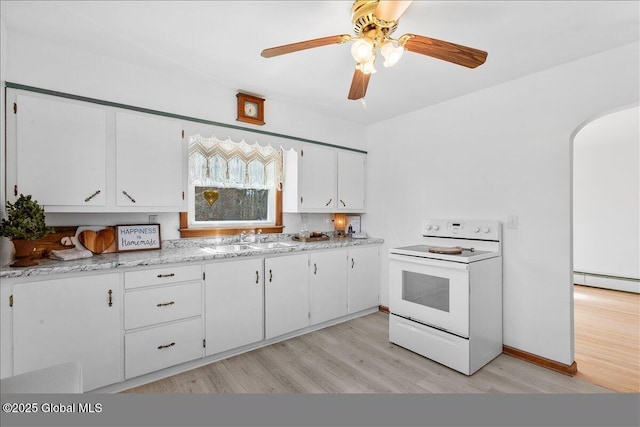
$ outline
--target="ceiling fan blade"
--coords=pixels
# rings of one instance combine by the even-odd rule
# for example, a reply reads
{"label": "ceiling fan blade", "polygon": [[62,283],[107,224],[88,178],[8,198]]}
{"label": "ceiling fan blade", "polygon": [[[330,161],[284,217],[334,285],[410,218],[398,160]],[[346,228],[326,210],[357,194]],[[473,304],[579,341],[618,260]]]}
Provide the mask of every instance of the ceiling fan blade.
{"label": "ceiling fan blade", "polygon": [[338,35],[309,40],[285,45],[264,49],[260,55],[266,58],[269,58],[298,51],[319,47],[332,44],[341,44],[351,40],[352,36],[344,34],[346,35]]}
{"label": "ceiling fan blade", "polygon": [[357,100],[365,97],[367,88],[371,74],[366,74],[356,68],[353,78],[351,86],[349,92],[348,99],[353,100]]}
{"label": "ceiling fan blade", "polygon": [[376,9],[374,13],[375,17],[381,20],[389,22],[392,21],[397,21],[401,17],[412,2],[411,0],[380,0]]}
{"label": "ceiling fan blade", "polygon": [[399,39],[400,44],[403,45],[406,50],[443,60],[470,68],[474,68],[484,63],[487,57],[487,52],[472,48],[452,43],[431,38],[412,34],[406,34]]}

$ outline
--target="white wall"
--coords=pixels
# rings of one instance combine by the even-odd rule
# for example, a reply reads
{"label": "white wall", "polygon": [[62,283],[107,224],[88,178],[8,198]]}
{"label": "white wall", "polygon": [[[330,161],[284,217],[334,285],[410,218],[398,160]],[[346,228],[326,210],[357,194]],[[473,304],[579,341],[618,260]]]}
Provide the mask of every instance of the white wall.
{"label": "white wall", "polygon": [[[385,237],[385,248],[419,242],[421,221],[426,218],[485,218],[506,221],[508,214],[519,216],[519,229],[503,229],[503,296],[504,344],[566,364],[573,363],[572,250],[571,221],[571,136],[582,123],[604,112],[639,101],[639,44],[635,43],[541,72],[371,126],[367,130],[368,170],[368,209],[366,227],[370,234]],[[381,303],[388,306],[388,261],[382,262]]]}
{"label": "white wall", "polygon": [[574,137],[573,201],[574,205],[574,269],[578,271],[622,277],[640,279],[640,126],[639,107],[630,108],[603,116],[585,125]]}
{"label": "white wall", "polygon": [[[0,89],[0,175],[2,183],[0,186],[0,216],[6,219],[5,206],[6,201],[5,184],[5,119],[5,91]],[[4,22],[0,21],[0,84],[4,85],[8,61],[8,51],[7,44],[8,34]],[[0,237],[0,265],[6,265],[12,259],[13,249],[7,238]]]}
{"label": "white wall", "polygon": [[[269,99],[269,94],[265,92],[265,126],[253,126],[236,121],[236,91],[224,88],[197,75],[190,78],[170,74],[82,51],[16,32],[6,34],[3,27],[3,74],[3,79],[10,82],[63,92],[208,120],[293,136],[351,148],[364,149],[366,144],[364,127],[344,120],[322,116],[290,104],[285,104]],[[77,215],[48,214],[46,222],[50,225],[94,225],[139,222],[148,222],[147,214],[97,215],[93,214]],[[213,131],[221,140],[231,136],[233,140],[245,139],[249,141],[272,141],[275,146],[282,140],[273,137],[232,129],[192,123],[187,132],[195,131],[209,137]],[[163,240],[178,238],[179,214],[159,214],[158,219],[162,227]],[[287,217],[285,223],[286,231],[298,231],[298,219]],[[326,222],[324,217],[313,215],[310,219],[321,225]],[[7,51],[12,59],[5,64],[4,59]]]}

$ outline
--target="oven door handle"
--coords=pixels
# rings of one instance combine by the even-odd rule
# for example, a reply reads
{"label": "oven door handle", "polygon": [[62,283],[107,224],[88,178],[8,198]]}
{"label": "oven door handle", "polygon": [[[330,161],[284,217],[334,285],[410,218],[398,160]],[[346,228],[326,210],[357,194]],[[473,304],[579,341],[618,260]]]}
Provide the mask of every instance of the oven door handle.
{"label": "oven door handle", "polygon": [[443,268],[447,269],[464,270],[469,270],[469,264],[449,261],[438,260],[427,258],[406,255],[394,254],[389,254],[389,260],[402,262],[403,263],[408,263],[425,266],[430,266]]}

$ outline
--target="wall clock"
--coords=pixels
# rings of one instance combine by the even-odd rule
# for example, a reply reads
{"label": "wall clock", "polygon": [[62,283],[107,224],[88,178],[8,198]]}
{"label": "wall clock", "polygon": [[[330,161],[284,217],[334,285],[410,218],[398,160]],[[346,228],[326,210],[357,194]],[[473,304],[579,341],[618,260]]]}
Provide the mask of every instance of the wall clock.
{"label": "wall clock", "polygon": [[264,99],[254,96],[242,93],[236,94],[237,100],[237,120],[248,123],[259,125],[264,125]]}

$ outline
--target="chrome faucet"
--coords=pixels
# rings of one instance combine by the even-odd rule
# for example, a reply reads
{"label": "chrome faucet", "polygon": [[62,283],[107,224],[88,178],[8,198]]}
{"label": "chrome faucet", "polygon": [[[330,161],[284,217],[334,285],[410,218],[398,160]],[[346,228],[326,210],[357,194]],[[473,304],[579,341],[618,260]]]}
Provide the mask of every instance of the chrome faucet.
{"label": "chrome faucet", "polygon": [[258,229],[257,231],[257,235],[258,243],[262,243],[262,239],[263,237],[262,233],[262,229]]}
{"label": "chrome faucet", "polygon": [[244,241],[247,235],[246,231],[243,230],[240,234],[239,239],[239,243],[244,243]]}

